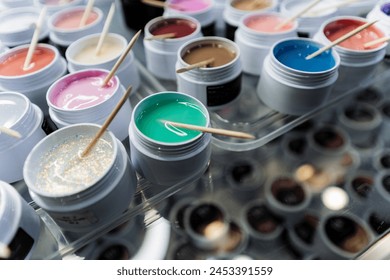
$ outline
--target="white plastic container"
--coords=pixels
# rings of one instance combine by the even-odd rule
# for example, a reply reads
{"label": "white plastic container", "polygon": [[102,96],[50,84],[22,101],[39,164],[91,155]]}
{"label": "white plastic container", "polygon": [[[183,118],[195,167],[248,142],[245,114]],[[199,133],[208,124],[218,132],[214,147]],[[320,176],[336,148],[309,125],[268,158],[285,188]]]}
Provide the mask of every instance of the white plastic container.
{"label": "white plastic container", "polygon": [[[390,10],[390,2],[388,1],[381,1],[375,5],[367,15],[366,17],[368,21],[371,21],[378,20],[377,25],[377,26],[381,27],[384,32],[385,32],[386,36],[390,36],[390,14],[389,16]],[[390,55],[390,46],[388,43],[386,50],[386,55]]]}
{"label": "white plastic container", "polygon": [[43,139],[46,135],[42,127],[43,123],[43,113],[36,105],[32,104],[28,98],[22,94],[14,92],[0,92],[0,126],[5,126],[19,132],[22,136],[19,140],[0,132],[0,180],[9,183],[13,183],[23,179],[23,165],[30,151],[39,141]]}
{"label": "white plastic container", "polygon": [[295,115],[302,115],[322,105],[327,99],[330,92],[338,77],[338,69],[340,62],[339,54],[331,50],[309,60],[305,59],[306,56],[320,49],[323,45],[312,40],[300,38],[296,39],[292,38],[287,38],[274,44],[264,61],[263,68],[257,88],[257,92],[262,101],[269,107],[281,113]]}
{"label": "white plastic container", "polygon": [[[203,115],[202,122],[204,126],[209,126],[210,122],[208,111],[200,101],[186,94],[175,92],[160,92],[149,96],[140,101],[135,107],[133,111],[132,118],[129,128],[130,151],[131,159],[137,172],[149,181],[158,185],[167,186],[174,185],[192,179],[196,179],[200,177],[207,168],[211,153],[211,135],[207,133],[194,134],[186,136],[188,132],[179,135],[183,135],[187,137],[185,140],[164,140],[159,138],[156,140],[157,135],[152,137],[141,129],[138,121],[141,116],[147,116],[149,111],[152,121],[148,127],[157,127],[159,120],[153,120],[153,110],[150,108],[158,108],[162,104],[169,104],[179,102],[180,106],[186,104],[190,104],[192,114],[196,111]],[[182,116],[188,116],[187,110],[180,107],[181,113],[177,116],[180,120]],[[159,119],[163,119],[171,117],[162,112],[160,116],[155,116]]]}
{"label": "white plastic container", "polygon": [[[178,15],[174,16],[164,16],[155,18],[147,23],[144,29],[144,37],[143,44],[145,52],[146,66],[149,71],[158,78],[169,80],[175,80],[176,78],[175,66],[177,59],[177,51],[184,43],[194,38],[198,38],[202,36],[200,22],[194,18],[182,15]],[[189,33],[183,31],[183,36],[159,40],[148,40],[148,37],[152,36],[159,28],[167,28],[167,26],[172,26],[171,28],[179,32],[179,28],[183,28],[184,24],[188,26]]]}
{"label": "white plastic container", "polygon": [[259,76],[262,70],[264,60],[274,43],[285,38],[297,37],[297,29],[298,25],[296,20],[289,25],[287,30],[263,31],[256,29],[249,24],[252,22],[257,21],[260,27],[261,22],[267,20],[267,18],[274,18],[282,21],[287,18],[276,12],[253,12],[255,13],[250,13],[243,17],[239,22],[237,32],[236,30],[234,40],[241,50],[241,58],[243,71],[250,74]]}
{"label": "white plastic container", "polygon": [[[53,58],[41,67],[33,70],[33,72],[27,72],[27,74],[17,75],[6,75],[0,74],[0,87],[4,91],[14,91],[22,93],[41,109],[45,115],[48,113],[48,109],[45,96],[47,90],[52,84],[55,81],[61,77],[66,73],[66,61],[60,54],[56,47],[46,44],[38,44],[37,50],[41,49],[51,54]],[[0,56],[0,64],[4,66],[4,62],[15,56],[19,53],[23,52],[27,53],[29,45],[24,45],[10,49]],[[32,62],[38,62],[39,58],[34,59],[34,54]],[[24,62],[20,62],[21,65]]]}
{"label": "white plastic container", "polygon": [[[176,65],[176,69],[189,66],[189,64],[182,58],[187,54],[202,48],[210,48],[206,56],[208,58],[219,55],[209,51],[215,49],[216,51],[224,49],[230,57],[226,58],[224,53],[223,58],[227,60],[218,66],[212,66],[208,68],[203,67],[181,73],[177,73],[177,85],[178,91],[186,93],[198,99],[210,109],[217,109],[234,100],[241,93],[242,73],[242,66],[240,58],[241,51],[237,45],[233,41],[220,37],[204,37],[193,39],[182,45],[178,51],[178,56]],[[207,59],[200,56],[199,61]],[[217,62],[217,56],[214,60]]]}
{"label": "white plastic container", "polygon": [[33,0],[34,6],[41,8],[46,7],[47,9],[47,13],[49,16],[63,9],[74,6],[81,5],[85,4],[86,0],[66,0],[68,1],[59,0],[55,1],[51,0]]}
{"label": "white plastic container", "polygon": [[[387,43],[382,43],[369,49],[363,49],[362,45],[372,37],[372,40],[386,36],[379,26],[374,25],[365,30],[367,38],[363,38],[361,33],[354,36],[356,39],[357,46],[353,48],[343,46],[347,41],[351,41],[353,37],[334,47],[335,52],[339,54],[340,58],[339,77],[335,89],[340,90],[347,90],[353,87],[361,86],[365,86],[370,82],[374,76],[376,68],[383,59],[386,52]],[[332,34],[336,34],[344,29],[347,30],[343,33],[348,33],[348,28],[352,26],[356,29],[356,26],[364,24],[369,21],[362,17],[343,16],[331,18],[324,22],[323,23],[314,36],[314,40],[315,40],[325,45],[332,43],[329,37]]]}
{"label": "white plastic container", "polygon": [[[21,7],[11,9],[1,12],[0,17],[0,41],[5,45],[9,47],[13,47],[21,45],[30,43],[35,29],[35,25],[38,20],[40,13],[40,9],[33,7]],[[49,29],[47,24],[47,20],[44,20],[39,34],[39,40],[41,41],[49,37]]]}
{"label": "white plastic container", "polygon": [[[106,96],[95,104],[89,103],[83,101],[94,99],[100,94],[100,84],[92,85],[86,89],[80,84],[82,81],[95,80],[99,81],[109,73],[109,70],[97,69],[90,69],[88,70],[81,70],[67,75],[58,80],[48,89],[46,97],[47,103],[49,107],[49,114],[54,123],[60,128],[74,124],[83,123],[93,123],[102,125],[125,93],[125,89],[121,84],[118,77],[114,76],[111,80],[112,85],[108,88]],[[131,119],[132,107],[128,99],[119,111],[117,115],[108,127],[121,142],[128,137],[128,127]],[[56,100],[60,95],[60,93],[70,87],[75,94],[68,102],[67,107],[60,105]],[[81,105],[77,103],[81,100]],[[74,101],[74,106],[70,103]]]}
{"label": "white plastic container", "polygon": [[[107,70],[111,70],[123,52],[127,48],[128,43],[125,37],[119,34],[113,33],[108,33],[99,55],[100,56],[93,56],[90,52],[94,52],[100,37],[100,33],[85,36],[74,42],[68,47],[65,54],[68,64],[68,69],[70,73],[93,68],[98,68]],[[140,87],[140,76],[137,68],[133,51],[130,51],[123,62],[121,64],[116,73],[122,85],[127,89],[131,84],[134,92]]]}
{"label": "white plastic container", "polygon": [[[128,207],[133,197],[137,183],[137,179],[124,147],[110,131],[105,132],[96,145],[85,157],[81,158],[79,154],[83,151],[101,127],[93,124],[79,124],[57,130],[38,143],[31,151],[24,165],[24,178],[31,196],[36,203],[50,215],[60,228],[66,231],[78,233],[87,232],[95,229],[110,222],[124,212]],[[55,172],[50,172],[53,162],[57,163]]]}
{"label": "white plastic container", "polygon": [[12,186],[0,180],[0,228],[2,229],[0,232],[0,244],[7,246],[10,251],[9,256],[5,259],[16,260],[30,259],[38,241],[40,233],[41,221],[38,215],[35,211],[18,193]]}

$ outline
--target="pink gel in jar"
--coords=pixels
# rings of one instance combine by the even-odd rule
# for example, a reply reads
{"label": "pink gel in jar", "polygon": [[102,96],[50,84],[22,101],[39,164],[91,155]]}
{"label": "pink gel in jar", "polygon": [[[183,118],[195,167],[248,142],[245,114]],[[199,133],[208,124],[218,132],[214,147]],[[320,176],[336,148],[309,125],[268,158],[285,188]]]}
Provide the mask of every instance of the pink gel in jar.
{"label": "pink gel in jar", "polygon": [[256,31],[263,32],[272,33],[283,32],[291,30],[294,26],[295,25],[291,22],[290,22],[277,29],[276,28],[279,24],[286,20],[285,19],[285,18],[275,15],[257,15],[259,16],[254,16],[247,19],[245,23],[247,27]]}
{"label": "pink gel in jar", "polygon": [[[83,10],[77,10],[67,13],[66,13],[61,16],[54,22],[54,26],[58,28],[67,29],[76,29],[80,28],[80,22],[83,16],[84,12]],[[85,25],[88,25],[92,23],[98,18],[98,14],[97,13],[92,11],[89,16],[87,20]]]}
{"label": "pink gel in jar", "polygon": [[173,0],[169,2],[170,6],[170,8],[180,11],[187,12],[197,12],[205,9],[211,5],[209,4],[211,4],[209,0],[190,0],[192,1],[184,0]]}

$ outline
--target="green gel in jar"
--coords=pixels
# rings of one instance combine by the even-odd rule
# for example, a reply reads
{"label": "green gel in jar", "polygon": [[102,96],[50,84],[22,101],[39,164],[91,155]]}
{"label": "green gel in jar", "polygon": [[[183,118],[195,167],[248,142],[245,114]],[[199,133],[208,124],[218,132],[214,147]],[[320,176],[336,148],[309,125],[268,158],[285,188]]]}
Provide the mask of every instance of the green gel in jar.
{"label": "green gel in jar", "polygon": [[156,141],[168,143],[176,143],[189,141],[199,136],[202,132],[175,127],[174,125],[164,122],[167,121],[177,122],[201,126],[206,126],[207,122],[207,118],[201,107],[198,105],[185,98],[179,97],[172,98],[168,96],[162,96],[148,100],[148,104],[143,109],[137,116],[135,122],[138,129],[146,136]]}

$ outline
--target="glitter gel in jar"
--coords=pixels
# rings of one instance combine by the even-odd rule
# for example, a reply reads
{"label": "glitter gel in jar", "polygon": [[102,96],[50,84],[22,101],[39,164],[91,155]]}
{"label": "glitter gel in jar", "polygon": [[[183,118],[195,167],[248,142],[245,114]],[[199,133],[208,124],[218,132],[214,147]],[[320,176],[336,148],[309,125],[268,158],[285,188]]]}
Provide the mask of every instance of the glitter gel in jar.
{"label": "glitter gel in jar", "polygon": [[[339,78],[335,88],[341,90],[346,90],[357,87],[358,85],[365,86],[374,78],[376,68],[383,59],[386,52],[387,43],[381,43],[365,49],[364,44],[385,36],[385,33],[381,30],[379,26],[373,25],[335,46],[334,49],[340,56]],[[313,39],[327,45],[344,35],[362,25],[368,22],[365,18],[346,16],[332,18],[324,22]]]}
{"label": "glitter gel in jar", "polygon": [[[377,3],[367,15],[366,17],[368,21],[372,21],[377,20],[379,21],[375,24],[381,28],[386,35],[386,36],[390,36],[390,1],[384,1]],[[388,44],[387,43],[386,51],[386,55],[390,55],[390,45]]]}
{"label": "glitter gel in jar", "polygon": [[240,56],[241,53],[239,47],[233,41],[220,37],[204,37],[191,40],[180,47],[178,51],[178,57],[176,65],[176,69],[182,68],[214,57],[214,61],[206,67],[197,68],[181,73],[177,73],[177,87],[179,92],[183,92],[195,97],[208,107],[208,109],[217,109],[224,105],[229,103],[235,99],[241,92],[242,78],[242,66]]}
{"label": "glitter gel in jar", "polygon": [[310,39],[296,38],[288,38],[275,43],[265,59],[262,71],[257,88],[257,92],[261,100],[270,108],[285,114],[296,115],[302,115],[318,107],[326,101],[330,92],[338,77],[338,69],[340,62],[340,57],[335,51],[329,50],[311,59],[306,59],[307,56],[320,49],[323,45]]}
{"label": "glitter gel in jar", "polygon": [[42,127],[43,126],[44,118],[42,111],[24,95],[16,92],[0,92],[0,126],[6,127],[15,130],[21,134],[21,138],[17,139],[15,138],[0,132],[0,180],[9,183],[13,183],[23,179],[23,165],[30,151],[39,141],[43,139],[46,135]]}
{"label": "glitter gel in jar", "polygon": [[8,247],[10,254],[6,259],[13,260],[31,259],[33,255],[33,252],[37,245],[40,233],[41,221],[38,215],[35,211],[20,195],[15,189],[14,187],[0,180],[0,243]]}
{"label": "glitter gel in jar", "polygon": [[127,210],[132,199],[137,185],[136,175],[123,145],[110,131],[106,131],[87,155],[81,158],[81,154],[94,137],[100,128],[97,124],[77,124],[57,130],[38,143],[31,151],[25,163],[23,170],[24,178],[31,196],[38,206],[48,213],[59,227],[66,231],[78,233],[84,233],[95,229],[110,222]]}
{"label": "glitter gel in jar", "polygon": [[[128,43],[125,37],[119,34],[112,33],[108,33],[101,48],[100,52],[96,55],[96,47],[100,38],[100,34],[92,34],[81,38],[71,44],[66,51],[65,54],[68,64],[68,69],[70,73],[86,69],[97,68],[108,70],[110,71],[113,67],[126,48]],[[120,80],[121,84],[126,88],[131,84],[134,92],[140,87],[140,76],[137,67],[133,51],[130,51],[121,64],[116,72],[116,74]]]}
{"label": "glitter gel in jar", "polygon": [[197,125],[206,127],[210,125],[210,120],[208,112],[205,106],[198,100],[186,94],[177,92],[159,92],[151,95],[141,100],[135,107],[133,111],[132,118],[129,128],[130,150],[131,159],[137,172],[142,176],[151,182],[159,185],[166,186],[174,185],[188,180],[192,178],[195,179],[199,178],[207,168],[211,153],[211,134],[179,128],[164,121],[173,121]]}
{"label": "glitter gel in jar", "polygon": [[59,53],[56,47],[46,44],[38,44],[34,52],[31,63],[29,68],[25,70],[23,68],[24,62],[30,45],[24,45],[10,49],[4,53],[0,55],[0,88],[4,91],[14,91],[22,93],[41,109],[46,116],[48,112],[48,109],[45,96],[47,90],[51,85],[55,81],[66,73],[66,61]]}
{"label": "glitter gel in jar", "polygon": [[176,16],[183,15],[192,17],[199,21],[201,28],[202,33],[206,36],[213,36],[215,33],[215,25],[216,17],[215,8],[215,4],[214,0],[194,0],[190,1],[184,0],[166,0],[167,5],[164,11],[163,16]]}
{"label": "glitter gel in jar", "polygon": [[[109,74],[109,70],[97,69],[90,69],[88,70],[81,70],[67,75],[58,80],[48,89],[46,97],[49,108],[49,114],[54,123],[60,128],[79,123],[93,123],[102,125],[108,117],[124,94],[126,89],[121,85],[118,76],[113,76],[106,86],[101,86],[105,78]],[[119,111],[117,115],[108,127],[120,141],[124,141],[128,136],[128,126],[130,122],[132,107],[128,99]]]}
{"label": "glitter gel in jar", "polygon": [[[15,8],[0,12],[0,41],[5,45],[9,47],[13,47],[21,45],[30,43],[34,33],[35,29],[35,25],[38,20],[40,13],[40,9],[33,7],[22,7],[18,8]],[[49,35],[49,31],[47,23],[47,20],[44,20],[42,24],[38,39],[40,43],[47,41]]]}
{"label": "glitter gel in jar", "polygon": [[259,76],[262,70],[264,60],[274,43],[285,38],[290,38],[297,37],[297,21],[293,21],[278,29],[274,28],[287,18],[279,13],[273,12],[254,12],[248,14],[241,19],[239,23],[238,28],[235,34],[235,41],[241,51],[242,68],[245,73]]}
{"label": "glitter gel in jar", "polygon": [[225,8],[223,12],[223,17],[225,24],[225,37],[231,40],[234,40],[236,31],[242,18],[250,13],[259,12],[265,12],[276,11],[279,1],[277,0],[264,0],[260,1],[256,0],[230,0],[225,4]]}
{"label": "glitter gel in jar", "polygon": [[[158,78],[168,80],[176,80],[175,66],[177,58],[177,51],[183,44],[192,39],[202,37],[200,22],[194,18],[182,15],[177,15],[175,16],[165,16],[154,18],[146,24],[144,31],[145,36],[144,37],[143,44],[145,52],[146,66],[151,73]],[[148,37],[156,35],[166,34],[169,33],[175,33],[174,38],[148,40]]]}
{"label": "glitter gel in jar", "polygon": [[62,9],[52,15],[49,19],[48,25],[50,30],[49,37],[50,41],[54,44],[64,53],[69,45],[73,42],[85,36],[92,34],[101,32],[104,24],[103,13],[99,8],[95,7],[94,6],[84,26],[80,26],[80,22],[82,18],[86,6],[74,6],[66,9]]}

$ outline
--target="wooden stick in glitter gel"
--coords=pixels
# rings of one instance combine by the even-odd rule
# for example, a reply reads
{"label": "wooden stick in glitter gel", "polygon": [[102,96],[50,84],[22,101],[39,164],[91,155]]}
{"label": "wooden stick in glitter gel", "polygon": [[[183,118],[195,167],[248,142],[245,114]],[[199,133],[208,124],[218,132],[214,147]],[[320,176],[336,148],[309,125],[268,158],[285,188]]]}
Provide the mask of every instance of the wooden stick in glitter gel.
{"label": "wooden stick in glitter gel", "polygon": [[143,30],[139,30],[133,37],[129,43],[126,49],[118,59],[117,61],[109,73],[104,80],[102,84],[102,87],[106,86],[111,78],[113,77],[115,73],[130,51],[140,35],[142,31]]}
{"label": "wooden stick in glitter gel", "polygon": [[95,145],[106,130],[117,114],[121,108],[127,100],[131,92],[132,88],[131,84],[116,106],[110,114],[97,133],[86,148],[81,154],[81,157],[85,157]]}
{"label": "wooden stick in glitter gel", "polygon": [[328,45],[321,48],[315,52],[307,56],[306,57],[307,60],[311,59],[317,56],[331,48],[336,45],[342,42],[355,35],[361,31],[376,23],[379,20],[375,20],[375,21],[365,23],[367,24],[362,25],[355,29],[351,31],[332,42]]}

